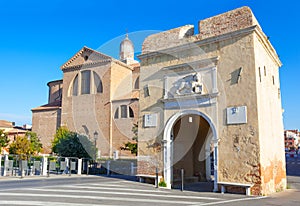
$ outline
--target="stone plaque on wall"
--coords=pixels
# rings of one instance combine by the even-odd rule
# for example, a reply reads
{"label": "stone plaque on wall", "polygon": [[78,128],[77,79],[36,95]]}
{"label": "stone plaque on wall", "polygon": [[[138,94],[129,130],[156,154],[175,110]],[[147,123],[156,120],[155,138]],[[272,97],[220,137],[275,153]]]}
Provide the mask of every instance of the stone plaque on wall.
{"label": "stone plaque on wall", "polygon": [[156,127],[157,125],[157,114],[145,114],[144,117],[144,127]]}
{"label": "stone plaque on wall", "polygon": [[227,108],[227,123],[228,125],[235,124],[246,124],[247,122],[247,107],[245,106],[241,106],[237,107],[231,107]]}

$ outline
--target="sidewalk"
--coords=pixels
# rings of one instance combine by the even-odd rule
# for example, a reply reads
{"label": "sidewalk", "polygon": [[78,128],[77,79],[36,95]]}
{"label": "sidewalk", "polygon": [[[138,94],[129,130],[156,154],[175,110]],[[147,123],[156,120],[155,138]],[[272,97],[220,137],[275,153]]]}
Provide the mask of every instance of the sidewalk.
{"label": "sidewalk", "polygon": [[72,174],[71,176],[68,174],[61,174],[57,175],[55,174],[51,174],[48,178],[48,176],[37,175],[29,176],[25,176],[21,178],[21,176],[0,176],[0,182],[9,181],[17,180],[15,181],[22,180],[31,180],[52,179],[56,178],[54,179],[72,178],[76,178],[81,177],[79,178],[95,176],[96,175],[87,175],[83,174],[83,175]]}
{"label": "sidewalk", "polygon": [[293,189],[300,190],[300,176],[287,176],[287,184],[290,189]]}

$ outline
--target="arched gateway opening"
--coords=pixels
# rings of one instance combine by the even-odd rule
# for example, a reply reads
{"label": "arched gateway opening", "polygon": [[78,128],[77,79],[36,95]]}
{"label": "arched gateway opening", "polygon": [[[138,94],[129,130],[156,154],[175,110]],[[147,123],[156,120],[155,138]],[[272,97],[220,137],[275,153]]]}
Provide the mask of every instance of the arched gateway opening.
{"label": "arched gateway opening", "polygon": [[186,111],[177,114],[170,118],[166,126],[164,134],[164,176],[168,187],[178,187],[181,183],[181,169],[184,169],[185,184],[204,182],[214,182],[214,190],[217,191],[217,137],[215,127],[207,116],[197,111]]}

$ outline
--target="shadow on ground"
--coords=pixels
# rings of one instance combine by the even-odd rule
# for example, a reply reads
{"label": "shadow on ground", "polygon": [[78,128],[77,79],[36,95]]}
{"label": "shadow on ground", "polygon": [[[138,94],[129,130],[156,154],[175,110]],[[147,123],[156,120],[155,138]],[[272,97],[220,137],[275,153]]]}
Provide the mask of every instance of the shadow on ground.
{"label": "shadow on ground", "polygon": [[[212,182],[195,182],[197,183],[193,183],[185,184],[183,190],[185,191],[202,192],[212,192],[213,190],[214,183]],[[176,185],[172,188],[174,189],[178,189],[181,190],[181,185]]]}

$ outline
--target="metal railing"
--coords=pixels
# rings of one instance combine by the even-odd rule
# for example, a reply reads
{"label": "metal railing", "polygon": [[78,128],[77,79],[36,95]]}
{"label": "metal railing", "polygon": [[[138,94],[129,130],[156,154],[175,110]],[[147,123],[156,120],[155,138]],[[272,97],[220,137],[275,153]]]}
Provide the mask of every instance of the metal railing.
{"label": "metal railing", "polygon": [[0,155],[0,176],[15,176],[23,178],[27,176],[48,176],[67,175],[71,176],[72,174],[83,175],[81,174],[92,175],[97,174],[108,175],[117,174],[135,176],[137,167],[136,166],[136,161],[120,160],[109,160],[95,161],[91,159],[87,158],[68,157],[54,156],[35,156],[13,155]]}

